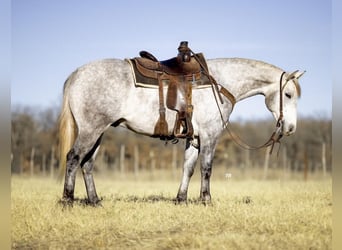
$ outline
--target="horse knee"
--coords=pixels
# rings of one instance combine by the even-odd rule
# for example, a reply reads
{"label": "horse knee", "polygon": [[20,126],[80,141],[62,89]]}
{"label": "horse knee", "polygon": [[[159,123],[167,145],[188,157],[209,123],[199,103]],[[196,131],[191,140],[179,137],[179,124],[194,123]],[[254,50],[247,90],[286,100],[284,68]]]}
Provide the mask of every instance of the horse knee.
{"label": "horse knee", "polygon": [[195,170],[194,166],[185,166],[184,168],[184,172],[190,179],[192,177],[194,173],[194,168]]}
{"label": "horse knee", "polygon": [[209,179],[211,176],[211,171],[212,173],[211,169],[204,169],[203,171],[202,169],[202,174],[205,179]]}
{"label": "horse knee", "polygon": [[201,173],[203,177],[207,179],[208,178],[210,178],[212,171],[212,166],[211,162],[205,162],[203,163],[202,164],[201,169]]}

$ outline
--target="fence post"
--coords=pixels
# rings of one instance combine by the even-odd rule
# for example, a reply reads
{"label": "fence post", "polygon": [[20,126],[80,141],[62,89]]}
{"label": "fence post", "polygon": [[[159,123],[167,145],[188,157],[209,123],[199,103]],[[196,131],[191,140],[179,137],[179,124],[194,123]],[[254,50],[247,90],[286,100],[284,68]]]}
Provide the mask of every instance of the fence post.
{"label": "fence post", "polygon": [[47,175],[46,174],[46,154],[44,153],[42,157],[42,168],[43,176]]}
{"label": "fence post", "polygon": [[150,165],[151,171],[151,176],[153,180],[154,178],[154,173],[156,164],[154,151],[152,150],[151,149],[149,154],[150,158],[150,162],[151,166]]}
{"label": "fence post", "polygon": [[322,165],[323,175],[325,178],[326,174],[326,145],[324,141],[322,144]]}
{"label": "fence post", "polygon": [[51,148],[51,152],[50,167],[50,177],[53,178],[54,176],[54,163],[55,165],[54,161],[55,159],[54,157],[55,153],[55,149],[53,145]]}
{"label": "fence post", "polygon": [[25,159],[24,155],[21,151],[20,156],[20,175],[22,175],[24,171],[23,166]]}
{"label": "fence post", "polygon": [[124,175],[125,171],[125,145],[123,144],[121,144],[120,151],[120,171],[121,175]]}
{"label": "fence post", "polygon": [[134,145],[134,173],[136,178],[138,177],[139,173],[139,150],[138,145]]}
{"label": "fence post", "polygon": [[172,168],[173,178],[176,178],[177,168],[177,149],[176,145],[173,145],[172,152]]}
{"label": "fence post", "polygon": [[30,163],[30,176],[32,177],[34,173],[34,163],[35,149],[33,146],[31,150]]}
{"label": "fence post", "polygon": [[271,147],[270,146],[266,148],[265,153],[264,168],[263,179],[265,180],[267,179],[269,164],[269,160]]}
{"label": "fence post", "polygon": [[283,168],[283,178],[285,179],[287,176],[287,150],[286,145],[283,149],[283,155],[282,159],[283,163],[282,162]]}
{"label": "fence post", "polygon": [[307,181],[308,173],[308,156],[307,149],[305,146],[304,155],[304,180]]}

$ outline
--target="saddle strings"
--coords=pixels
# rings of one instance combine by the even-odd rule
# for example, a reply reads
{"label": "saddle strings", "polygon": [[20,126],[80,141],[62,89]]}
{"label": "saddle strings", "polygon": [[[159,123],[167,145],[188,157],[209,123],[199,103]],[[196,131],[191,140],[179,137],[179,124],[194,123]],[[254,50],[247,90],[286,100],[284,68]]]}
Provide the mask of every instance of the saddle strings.
{"label": "saddle strings", "polygon": [[[280,113],[279,117],[277,121],[275,130],[267,141],[263,144],[259,146],[252,146],[247,143],[243,140],[237,134],[233,133],[229,127],[232,127],[229,120],[225,121],[220,107],[218,102],[217,95],[219,98],[222,105],[223,101],[219,91],[218,86],[219,85],[216,81],[210,74],[206,68],[193,51],[189,47],[189,50],[193,55],[196,60],[200,65],[204,73],[208,78],[212,86],[212,89],[214,96],[220,115],[221,119],[223,123],[223,126],[230,136],[235,143],[242,148],[248,150],[256,150],[270,146],[270,154],[272,154],[275,144],[279,144],[277,152],[278,157],[281,145],[280,140],[283,136],[281,132],[283,119],[283,92],[282,83],[285,72],[282,72],[280,79],[280,94],[279,109]],[[236,103],[232,103],[233,106]]]}

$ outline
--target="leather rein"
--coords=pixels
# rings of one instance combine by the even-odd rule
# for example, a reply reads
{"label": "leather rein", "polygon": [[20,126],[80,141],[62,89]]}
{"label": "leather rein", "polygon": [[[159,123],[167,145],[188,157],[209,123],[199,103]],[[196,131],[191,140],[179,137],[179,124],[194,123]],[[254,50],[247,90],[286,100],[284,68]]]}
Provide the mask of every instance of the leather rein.
{"label": "leather rein", "polygon": [[265,148],[271,146],[270,151],[269,153],[272,154],[274,147],[275,144],[279,144],[277,155],[278,155],[280,149],[281,143],[280,141],[283,136],[282,130],[283,122],[283,90],[286,85],[288,81],[288,79],[282,88],[282,83],[284,75],[287,72],[282,72],[279,83],[279,90],[280,95],[279,108],[279,116],[277,120],[274,132],[271,135],[267,141],[263,144],[259,146],[252,146],[243,141],[239,136],[233,134],[231,130],[228,126],[232,127],[228,119],[228,121],[224,123],[224,126],[227,131],[230,135],[234,142],[240,146],[241,147],[248,150],[257,150],[263,148]]}
{"label": "leather rein", "polygon": [[224,127],[231,137],[234,142],[241,147],[247,150],[255,150],[271,146],[270,150],[270,154],[272,154],[273,150],[275,144],[279,144],[277,155],[279,152],[281,143],[280,141],[283,136],[282,130],[283,124],[283,90],[286,85],[290,79],[286,79],[284,86],[282,86],[283,78],[286,72],[282,72],[279,83],[279,90],[280,95],[279,108],[279,117],[277,120],[275,129],[268,140],[263,144],[259,146],[252,146],[242,140],[240,137],[233,133],[229,127],[232,127],[228,119],[225,123],[223,115],[218,102],[217,98],[218,96],[222,105],[224,103],[220,94],[222,94],[229,99],[232,104],[232,109],[236,102],[236,100],[233,94],[232,94],[225,88],[221,85],[217,83],[215,79],[209,74],[209,72],[196,55],[191,49],[189,49],[198,63],[199,63],[202,69],[204,74],[207,76],[210,81],[217,106],[220,113],[221,118]]}

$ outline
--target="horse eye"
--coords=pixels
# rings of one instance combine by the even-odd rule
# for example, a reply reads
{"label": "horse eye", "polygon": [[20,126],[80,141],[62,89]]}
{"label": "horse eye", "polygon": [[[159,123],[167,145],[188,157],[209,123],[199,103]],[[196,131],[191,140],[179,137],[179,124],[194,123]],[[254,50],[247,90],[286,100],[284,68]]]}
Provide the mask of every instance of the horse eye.
{"label": "horse eye", "polygon": [[290,99],[291,99],[292,96],[290,95],[292,94],[286,93],[285,92],[285,96]]}

